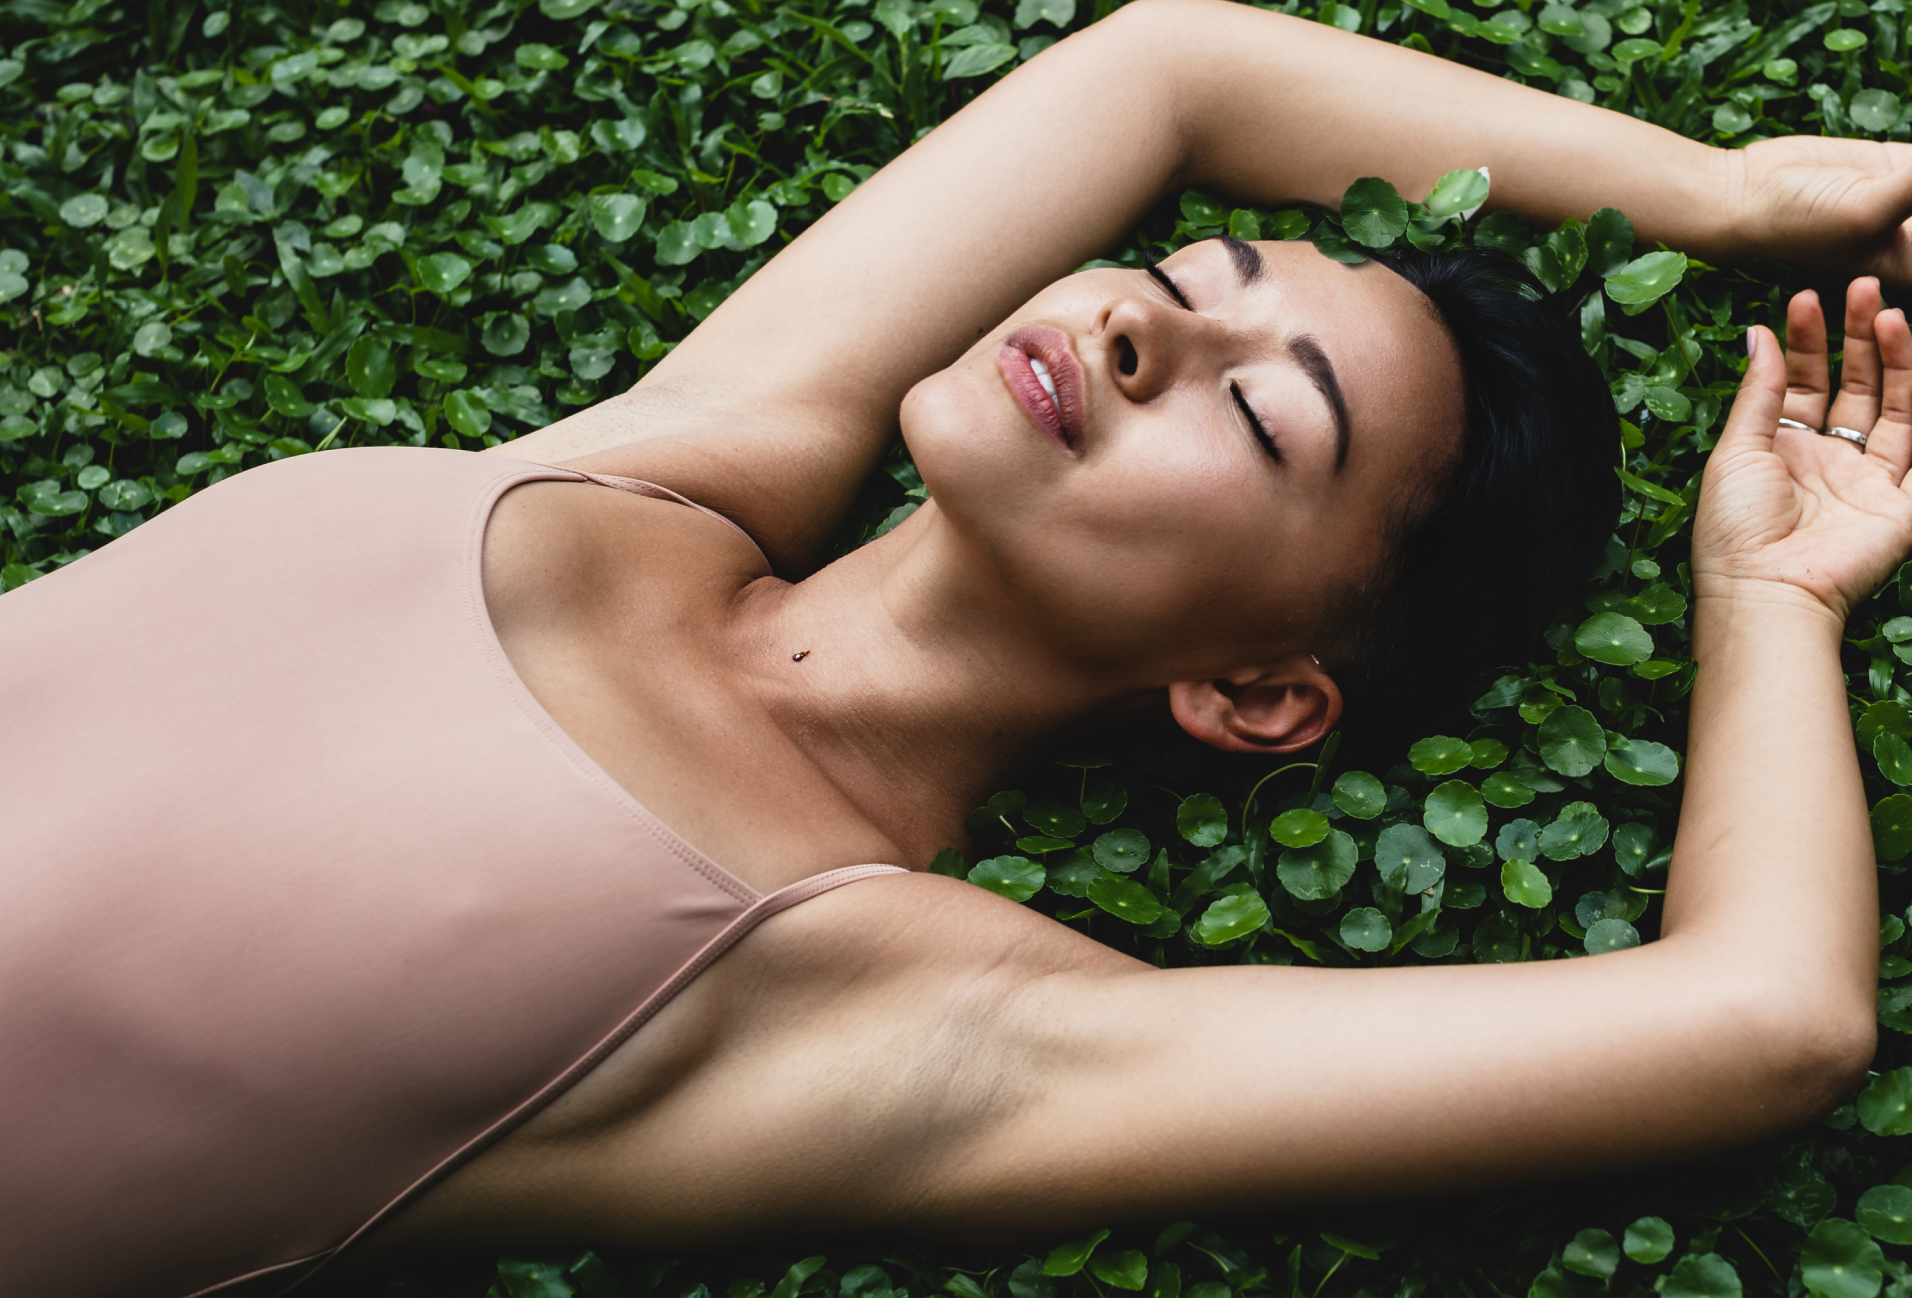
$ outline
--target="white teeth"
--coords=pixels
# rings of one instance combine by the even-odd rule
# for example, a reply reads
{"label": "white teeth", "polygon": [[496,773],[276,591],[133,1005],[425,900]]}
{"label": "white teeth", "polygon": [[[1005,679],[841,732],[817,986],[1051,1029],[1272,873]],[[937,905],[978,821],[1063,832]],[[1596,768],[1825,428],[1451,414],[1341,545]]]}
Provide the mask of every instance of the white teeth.
{"label": "white teeth", "polygon": [[1039,382],[1052,402],[1059,410],[1059,400],[1056,387],[1049,370],[1045,363],[1034,356],[1030,356],[1030,365]]}

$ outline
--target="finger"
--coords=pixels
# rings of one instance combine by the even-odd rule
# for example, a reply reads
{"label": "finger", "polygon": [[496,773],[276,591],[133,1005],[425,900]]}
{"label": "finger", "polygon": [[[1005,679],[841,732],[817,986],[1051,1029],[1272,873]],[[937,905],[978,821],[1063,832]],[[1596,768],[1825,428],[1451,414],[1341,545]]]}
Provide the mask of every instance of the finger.
{"label": "finger", "polygon": [[1901,481],[1912,466],[1912,330],[1903,311],[1895,309],[1879,314],[1874,323],[1874,331],[1883,365],[1881,411],[1868,440],[1866,454],[1883,462],[1895,483]]}
{"label": "finger", "polygon": [[1826,328],[1818,297],[1811,289],[1796,295],[1789,304],[1787,312],[1788,345],[1785,356],[1786,394],[1783,416],[1816,429],[1822,427],[1829,403],[1830,383]]}
{"label": "finger", "polygon": [[1716,448],[1716,454],[1772,450],[1775,436],[1780,430],[1778,423],[1788,399],[1788,359],[1779,346],[1776,336],[1763,326],[1755,326],[1747,331],[1748,365]]}
{"label": "finger", "polygon": [[1839,425],[1867,434],[1879,417],[1880,406],[1881,364],[1874,333],[1874,321],[1884,306],[1876,278],[1866,277],[1852,282],[1848,290],[1844,326],[1845,334],[1839,388],[1827,415],[1827,426]]}

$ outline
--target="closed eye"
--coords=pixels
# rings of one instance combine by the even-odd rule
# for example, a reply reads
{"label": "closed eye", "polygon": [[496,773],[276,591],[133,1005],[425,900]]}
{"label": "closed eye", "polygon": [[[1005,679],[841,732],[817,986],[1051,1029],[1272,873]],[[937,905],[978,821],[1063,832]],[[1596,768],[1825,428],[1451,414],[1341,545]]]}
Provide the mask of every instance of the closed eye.
{"label": "closed eye", "polygon": [[1231,382],[1230,390],[1236,404],[1247,421],[1251,430],[1270,457],[1278,462],[1282,459],[1279,449],[1271,434],[1249,405],[1238,383]]}
{"label": "closed eye", "polygon": [[1144,252],[1143,257],[1147,273],[1161,285],[1175,303],[1185,310],[1193,310],[1191,305],[1170,277]]}

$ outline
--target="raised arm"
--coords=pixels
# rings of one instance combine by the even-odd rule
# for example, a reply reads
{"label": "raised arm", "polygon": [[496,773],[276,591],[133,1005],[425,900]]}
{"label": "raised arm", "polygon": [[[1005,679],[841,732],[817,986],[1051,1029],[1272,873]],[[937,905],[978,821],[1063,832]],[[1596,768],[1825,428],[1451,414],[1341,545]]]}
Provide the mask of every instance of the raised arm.
{"label": "raised arm", "polygon": [[[1812,200],[1811,222],[1774,217],[1781,191],[1796,207],[1803,182],[1749,181],[1743,159],[1634,120],[1385,43],[1220,0],[1139,0],[1018,69],[864,184],[758,272],[632,391],[511,444],[505,453],[555,461],[593,455],[595,469],[657,476],[739,518],[789,568],[810,563],[897,426],[899,404],[912,383],[949,363],[1045,284],[1111,247],[1160,198],[1183,184],[1209,184],[1250,202],[1335,201],[1353,178],[1381,174],[1414,195],[1454,167],[1490,166],[1494,202],[1547,222],[1614,204],[1630,214],[1642,236],[1717,258],[1758,247],[1804,247],[1800,230],[1856,210],[1868,230],[1885,228],[1887,195],[1857,189],[1850,166],[1838,202]],[[1884,146],[1807,141],[1807,162],[1848,144],[1884,164]]]}

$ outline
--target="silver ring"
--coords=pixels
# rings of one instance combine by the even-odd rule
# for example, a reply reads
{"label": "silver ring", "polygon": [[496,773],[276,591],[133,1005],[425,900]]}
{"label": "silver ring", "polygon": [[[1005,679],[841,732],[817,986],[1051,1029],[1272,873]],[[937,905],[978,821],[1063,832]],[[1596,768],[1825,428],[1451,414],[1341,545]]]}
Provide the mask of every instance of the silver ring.
{"label": "silver ring", "polygon": [[1780,427],[1787,427],[1809,432],[1819,433],[1818,430],[1802,422],[1783,417],[1778,420]]}
{"label": "silver ring", "polygon": [[1834,426],[1826,428],[1823,435],[1843,439],[1864,450],[1868,440],[1868,435],[1857,430],[1840,426]]}

